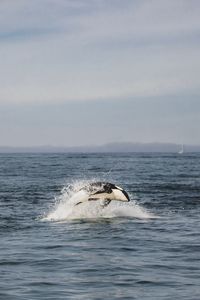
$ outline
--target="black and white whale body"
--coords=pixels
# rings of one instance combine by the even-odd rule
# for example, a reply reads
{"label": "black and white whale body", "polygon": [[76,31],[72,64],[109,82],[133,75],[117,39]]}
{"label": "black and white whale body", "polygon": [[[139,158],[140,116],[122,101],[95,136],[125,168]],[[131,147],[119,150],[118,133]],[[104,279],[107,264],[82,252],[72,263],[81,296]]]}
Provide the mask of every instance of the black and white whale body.
{"label": "black and white whale body", "polygon": [[120,187],[114,184],[106,182],[93,182],[81,188],[79,191],[83,191],[85,192],[85,196],[77,203],[74,205],[78,205],[85,202],[90,201],[94,201],[101,200],[101,203],[103,207],[107,206],[110,202],[114,200],[117,201],[129,202],[130,200],[129,196],[128,196],[127,192]]}

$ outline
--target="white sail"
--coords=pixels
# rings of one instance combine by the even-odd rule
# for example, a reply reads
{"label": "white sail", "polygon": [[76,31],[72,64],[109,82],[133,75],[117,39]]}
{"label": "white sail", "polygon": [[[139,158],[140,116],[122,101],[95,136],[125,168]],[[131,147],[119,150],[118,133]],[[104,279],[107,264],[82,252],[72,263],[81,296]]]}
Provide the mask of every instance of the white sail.
{"label": "white sail", "polygon": [[178,153],[181,154],[185,153],[184,152],[184,148],[182,143],[181,148]]}

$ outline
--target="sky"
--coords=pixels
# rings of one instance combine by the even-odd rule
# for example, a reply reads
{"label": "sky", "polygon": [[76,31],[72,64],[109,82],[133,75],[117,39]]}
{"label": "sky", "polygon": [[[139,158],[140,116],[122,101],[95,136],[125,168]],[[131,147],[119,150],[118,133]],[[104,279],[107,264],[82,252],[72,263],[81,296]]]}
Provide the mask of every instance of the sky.
{"label": "sky", "polygon": [[196,0],[38,0],[31,1],[23,0],[0,0],[0,146],[39,146],[43,145],[62,146],[97,145],[113,142],[166,142],[190,144],[200,144],[200,20],[200,1]]}

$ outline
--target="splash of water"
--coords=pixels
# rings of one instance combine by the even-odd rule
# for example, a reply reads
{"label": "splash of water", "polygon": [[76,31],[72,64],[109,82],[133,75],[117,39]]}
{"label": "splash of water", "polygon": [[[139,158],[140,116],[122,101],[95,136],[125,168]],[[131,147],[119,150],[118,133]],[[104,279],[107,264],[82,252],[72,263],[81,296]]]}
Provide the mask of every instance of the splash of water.
{"label": "splash of water", "polygon": [[81,203],[80,205],[75,206],[76,203],[80,202],[83,198],[87,196],[86,192],[83,190],[79,190],[84,186],[89,185],[92,181],[77,181],[71,185],[63,188],[60,196],[56,199],[56,203],[52,211],[49,212],[42,220],[49,221],[60,221],[80,219],[89,219],[108,218],[125,217],[131,218],[146,219],[155,218],[155,216],[149,213],[143,208],[136,203],[135,200],[130,200],[132,201],[128,203],[117,201],[112,201],[107,207],[102,207],[101,201],[93,201]]}

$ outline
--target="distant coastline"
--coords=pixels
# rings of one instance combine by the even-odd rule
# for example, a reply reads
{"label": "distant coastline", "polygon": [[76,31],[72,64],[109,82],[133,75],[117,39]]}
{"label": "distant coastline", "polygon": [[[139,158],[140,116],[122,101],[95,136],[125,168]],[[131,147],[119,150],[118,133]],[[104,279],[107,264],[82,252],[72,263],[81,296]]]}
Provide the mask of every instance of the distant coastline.
{"label": "distant coastline", "polygon": [[[142,152],[146,152],[177,153],[180,149],[180,144],[170,143],[130,143],[132,142],[119,143],[109,143],[102,145],[80,146],[71,147],[59,146],[44,146],[22,147],[0,146],[0,153],[84,153],[104,153],[108,152],[113,153],[120,153],[135,152],[137,153]],[[184,145],[184,152],[200,152],[200,145]]]}

